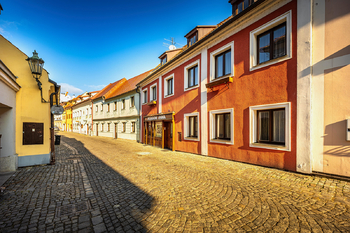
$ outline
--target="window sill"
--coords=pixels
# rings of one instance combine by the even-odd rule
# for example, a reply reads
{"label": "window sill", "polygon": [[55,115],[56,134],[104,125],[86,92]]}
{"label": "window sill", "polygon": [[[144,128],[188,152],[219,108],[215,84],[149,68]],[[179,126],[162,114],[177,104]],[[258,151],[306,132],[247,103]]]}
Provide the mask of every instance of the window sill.
{"label": "window sill", "polygon": [[193,141],[199,141],[199,138],[197,137],[184,137],[184,140]]}
{"label": "window sill", "polygon": [[259,148],[267,149],[278,150],[285,151],[289,151],[291,150],[286,147],[286,146],[274,144],[258,143],[252,143],[251,142],[250,147]]}
{"label": "window sill", "polygon": [[268,61],[265,62],[254,66],[250,68],[250,71],[253,71],[264,67],[278,63],[292,58],[291,56],[287,54],[287,55],[281,57]]}
{"label": "window sill", "polygon": [[199,86],[200,85],[197,85],[193,86],[185,88],[185,91],[187,91],[198,88]]}
{"label": "window sill", "polygon": [[152,106],[152,105],[156,105],[157,101],[155,100],[153,100],[149,102],[148,101],[147,105]]}
{"label": "window sill", "polygon": [[213,143],[228,144],[233,145],[233,141],[232,140],[228,140],[216,139],[211,139],[210,142]]}
{"label": "window sill", "polygon": [[169,97],[174,96],[173,92],[172,94],[166,95],[165,94],[164,98],[168,98]]}
{"label": "window sill", "polygon": [[217,85],[232,83],[233,81],[233,77],[231,76],[228,76],[224,77],[212,80],[210,83],[206,84],[206,88],[213,88],[215,86],[219,86]]}

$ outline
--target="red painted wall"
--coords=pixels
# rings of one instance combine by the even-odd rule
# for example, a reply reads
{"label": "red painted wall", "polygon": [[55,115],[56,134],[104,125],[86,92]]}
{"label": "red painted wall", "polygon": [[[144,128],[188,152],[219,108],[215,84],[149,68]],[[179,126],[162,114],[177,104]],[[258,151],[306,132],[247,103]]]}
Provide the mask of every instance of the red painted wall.
{"label": "red painted wall", "polygon": [[[297,62],[296,58],[297,18],[297,8],[296,1],[292,1],[269,15],[218,44],[208,50],[208,63],[210,63],[210,53],[230,42],[234,41],[234,63],[235,67],[233,81],[228,88],[224,85],[218,87],[214,87],[213,92],[208,88],[208,112],[212,110],[230,108],[234,108],[234,145],[227,145],[209,142],[208,147],[209,156],[250,163],[296,171],[296,118]],[[283,102],[291,102],[291,150],[290,152],[256,148],[249,147],[249,107],[257,105],[282,103]],[[249,36],[251,31],[281,15],[292,9],[292,58],[254,71],[249,71],[249,59],[250,53]],[[210,74],[210,64],[208,64],[208,74]]]}

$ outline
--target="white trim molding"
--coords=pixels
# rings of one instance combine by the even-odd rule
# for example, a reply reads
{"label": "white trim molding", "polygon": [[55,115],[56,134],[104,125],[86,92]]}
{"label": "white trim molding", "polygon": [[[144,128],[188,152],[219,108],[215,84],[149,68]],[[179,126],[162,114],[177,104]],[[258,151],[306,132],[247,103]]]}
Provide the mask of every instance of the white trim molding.
{"label": "white trim molding", "polygon": [[[269,104],[265,105],[251,106],[249,108],[249,117],[250,123],[249,136],[250,142],[249,140],[250,147],[261,148],[276,150],[289,151],[291,151],[291,103],[289,102],[284,102],[286,103]],[[280,108],[284,108],[285,110],[285,146],[282,146],[270,144],[257,143],[257,132],[258,128],[257,113],[258,110],[265,110],[278,109]]]}
{"label": "white trim molding", "polygon": [[[199,59],[184,67],[184,91],[188,91],[199,87],[200,85],[200,72],[201,74],[200,65],[200,61]],[[194,86],[190,87],[188,87],[188,70],[196,66],[198,66],[198,74],[197,76],[198,80],[198,84]]]}
{"label": "white trim molding", "polygon": [[[229,76],[234,76],[234,41],[230,42],[225,45],[210,53],[210,78],[209,82],[216,81]],[[215,57],[220,54],[231,49],[231,73],[219,78],[216,78],[215,80]]]}
{"label": "white trim molding", "polygon": [[[193,141],[199,141],[200,139],[200,134],[199,127],[200,123],[199,112],[196,112],[192,113],[184,114],[184,130],[183,128],[184,136],[184,140]],[[192,137],[188,136],[189,134],[189,117],[191,117],[192,116],[197,116],[197,138]]]}
{"label": "white trim molding", "polygon": [[[175,82],[174,84],[175,79],[174,77],[174,73],[164,78],[164,98],[166,98],[170,97],[174,95],[174,86]],[[171,80],[169,79],[173,79],[172,92],[173,93],[168,95],[167,92],[168,94],[168,80]]]}
{"label": "white trim molding", "polygon": [[[250,71],[251,71],[264,67],[283,61],[292,58],[292,12],[291,10],[287,12],[265,24],[261,26],[250,32]],[[269,30],[270,29],[275,27],[285,22],[286,22],[286,54],[285,56],[268,61],[261,64],[257,64],[258,57],[257,50],[257,45],[258,41],[257,40],[257,36]]]}
{"label": "white trim molding", "polygon": [[[209,111],[209,121],[211,125],[209,126],[210,128],[210,142],[213,143],[217,143],[233,145],[234,143],[234,109],[232,108],[227,108],[229,109],[225,109],[215,110]],[[230,131],[230,135],[231,139],[230,140],[226,140],[216,139],[214,137],[216,128],[215,119],[215,115],[219,114],[223,114],[221,113],[230,113],[230,125],[231,123]]]}
{"label": "white trim molding", "polygon": [[[142,89],[142,96],[141,94],[142,105],[148,104],[147,103],[148,99],[148,93],[149,95],[148,90],[148,88],[144,88],[146,89]],[[145,100],[144,96],[144,92],[147,92],[147,96],[146,97],[147,99]]]}

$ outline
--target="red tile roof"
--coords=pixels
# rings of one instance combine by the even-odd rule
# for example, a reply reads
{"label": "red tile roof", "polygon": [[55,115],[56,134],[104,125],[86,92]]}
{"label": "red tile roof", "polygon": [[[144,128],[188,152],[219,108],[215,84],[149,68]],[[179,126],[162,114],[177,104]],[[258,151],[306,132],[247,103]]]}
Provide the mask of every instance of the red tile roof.
{"label": "red tile roof", "polygon": [[122,79],[117,81],[113,83],[108,84],[107,86],[103,88],[100,92],[91,98],[93,100],[97,99],[98,98],[102,97],[107,93],[116,85],[120,82],[125,82],[125,78]]}
{"label": "red tile roof", "polygon": [[128,92],[136,89],[136,84],[148,76],[148,74],[153,70],[149,70],[149,71],[143,73],[128,80],[125,79],[125,83],[124,81],[119,87],[119,85],[114,87],[116,88],[111,88],[105,95],[104,93],[105,99],[107,99],[112,98],[117,96]]}

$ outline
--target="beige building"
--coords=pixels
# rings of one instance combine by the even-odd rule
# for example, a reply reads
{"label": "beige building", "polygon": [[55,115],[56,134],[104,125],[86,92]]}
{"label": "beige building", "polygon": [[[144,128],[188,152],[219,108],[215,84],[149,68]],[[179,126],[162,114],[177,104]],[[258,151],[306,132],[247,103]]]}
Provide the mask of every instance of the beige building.
{"label": "beige building", "polygon": [[298,114],[297,147],[298,151],[297,168],[301,172],[318,172],[350,177],[350,100],[349,96],[350,84],[349,76],[350,70],[350,32],[348,28],[350,21],[350,1],[346,0],[298,0]]}

